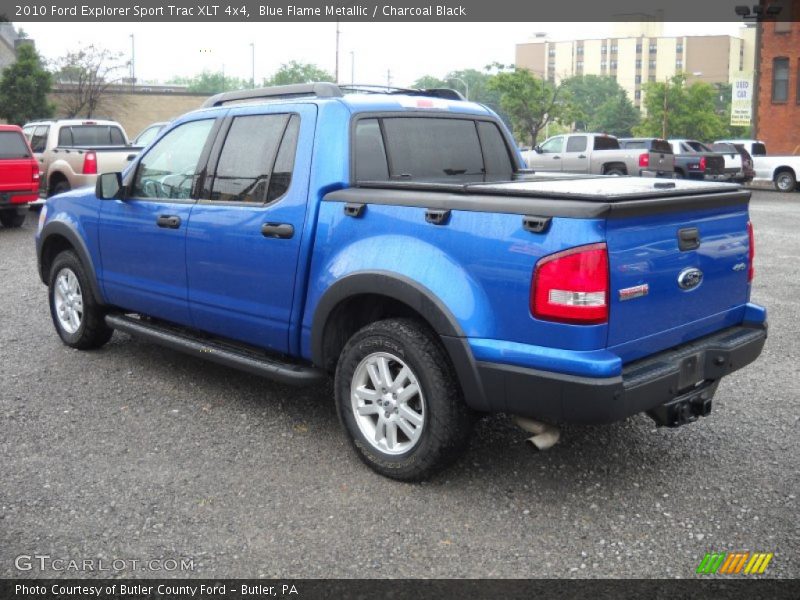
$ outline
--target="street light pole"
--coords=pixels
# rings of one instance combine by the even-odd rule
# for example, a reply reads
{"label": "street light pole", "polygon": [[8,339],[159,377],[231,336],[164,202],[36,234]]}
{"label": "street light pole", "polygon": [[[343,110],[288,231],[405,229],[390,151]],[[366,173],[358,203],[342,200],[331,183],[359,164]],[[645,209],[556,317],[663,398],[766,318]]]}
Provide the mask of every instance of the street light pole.
{"label": "street light pole", "polygon": [[469,101],[469,87],[467,82],[462,79],[455,77],[451,77],[448,79],[455,81],[457,81],[464,85],[465,89],[465,99]]}
{"label": "street light pole", "polygon": [[351,86],[354,86],[354,66],[355,62],[354,55],[354,51],[350,51],[351,59]]}
{"label": "street light pole", "polygon": [[254,42],[250,42],[251,52],[251,88],[255,89],[255,47]]}
{"label": "street light pole", "polygon": [[135,49],[134,34],[130,34],[131,44],[131,65],[130,70],[131,84],[132,90],[135,85]]}

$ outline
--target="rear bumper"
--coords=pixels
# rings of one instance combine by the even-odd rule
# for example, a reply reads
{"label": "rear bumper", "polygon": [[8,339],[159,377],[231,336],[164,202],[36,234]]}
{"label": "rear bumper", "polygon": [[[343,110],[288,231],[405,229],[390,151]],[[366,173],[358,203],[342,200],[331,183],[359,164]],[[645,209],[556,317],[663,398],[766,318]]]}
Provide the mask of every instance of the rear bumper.
{"label": "rear bumper", "polygon": [[26,190],[12,190],[8,191],[4,191],[0,192],[0,207],[7,208],[13,206],[18,206],[32,202],[37,199],[37,195],[36,191]]}
{"label": "rear bumper", "polygon": [[477,362],[477,368],[484,391],[495,410],[556,423],[611,423],[645,411],[660,425],[673,426],[681,425],[709,412],[712,398],[720,379],[754,361],[762,351],[767,335],[767,324],[746,324],[727,329],[626,365],[619,376],[598,378],[560,374],[504,364]]}

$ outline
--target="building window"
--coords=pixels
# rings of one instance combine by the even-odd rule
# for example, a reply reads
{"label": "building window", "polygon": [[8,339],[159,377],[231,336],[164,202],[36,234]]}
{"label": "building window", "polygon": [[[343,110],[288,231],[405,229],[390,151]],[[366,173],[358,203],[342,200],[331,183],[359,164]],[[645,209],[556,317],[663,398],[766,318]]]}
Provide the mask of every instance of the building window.
{"label": "building window", "polygon": [[651,74],[653,73],[649,74],[648,79],[649,82],[655,82],[656,80],[655,74]]}
{"label": "building window", "polygon": [[642,45],[641,43],[637,43],[636,46],[636,52],[637,54],[641,54],[642,52]]}
{"label": "building window", "polygon": [[549,48],[548,52],[548,56],[553,57],[555,57],[556,53],[556,49],[554,48]]}
{"label": "building window", "polygon": [[676,45],[676,52],[677,54],[681,54],[683,51],[683,45],[680,43]]}
{"label": "building window", "polygon": [[641,98],[641,91],[639,90],[635,90],[635,100],[640,100]]}
{"label": "building window", "polygon": [[610,64],[612,70],[615,69],[617,69],[617,64],[618,64],[616,60],[612,60]]}
{"label": "building window", "polygon": [[602,46],[601,49],[601,54],[606,56],[608,48],[606,46]]}
{"label": "building window", "polygon": [[649,64],[649,69],[651,69],[651,70],[656,68],[656,62],[655,60],[651,60],[648,64]]}
{"label": "building window", "polygon": [[642,65],[642,61],[641,59],[637,59],[635,65],[636,69],[641,69]]}
{"label": "building window", "polygon": [[679,59],[677,60],[676,61],[676,69],[682,69],[683,67],[683,61]]}
{"label": "building window", "polygon": [[635,82],[636,84],[640,84],[641,82],[641,75],[636,75],[635,78]]}
{"label": "building window", "polygon": [[612,54],[616,54],[618,51],[618,46],[615,44],[611,46],[611,52]]}
{"label": "building window", "polygon": [[652,53],[656,53],[657,49],[657,44],[655,43],[651,43],[649,46],[649,52]]}
{"label": "building window", "polygon": [[607,61],[601,61],[601,69],[604,70],[607,68]]}
{"label": "building window", "polygon": [[777,103],[788,102],[789,64],[789,59],[785,57],[778,57],[773,60],[772,95],[772,102]]}
{"label": "building window", "polygon": [[576,49],[576,53],[579,55],[583,55],[584,53],[584,47],[582,46],[578,46]]}

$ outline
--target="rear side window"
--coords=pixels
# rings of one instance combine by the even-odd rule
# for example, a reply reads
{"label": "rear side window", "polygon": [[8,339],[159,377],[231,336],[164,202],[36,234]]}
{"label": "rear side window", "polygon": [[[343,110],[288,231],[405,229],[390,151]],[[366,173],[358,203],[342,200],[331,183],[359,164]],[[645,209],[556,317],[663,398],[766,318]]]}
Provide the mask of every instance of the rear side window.
{"label": "rear side window", "polygon": [[357,124],[355,134],[356,181],[407,181],[441,183],[463,183],[508,180],[513,173],[513,164],[503,137],[496,124],[469,119],[424,117],[389,117],[378,119],[362,119]]}
{"label": "rear side window", "polygon": [[121,131],[118,127],[95,125],[80,125],[76,126],[62,127],[59,133],[59,140],[58,142],[60,146],[93,146],[124,145],[125,141]]}
{"label": "rear side window", "polygon": [[766,156],[766,146],[762,143],[752,143],[752,156]]}
{"label": "rear side window", "polygon": [[33,131],[30,143],[33,153],[42,153],[46,151],[46,147],[49,130],[49,126],[37,126]]}
{"label": "rear side window", "polygon": [[14,131],[0,131],[0,159],[9,159],[26,158],[30,157],[30,153],[28,147],[22,134]]}
{"label": "rear side window", "polygon": [[289,186],[294,163],[299,127],[299,117],[285,114],[235,117],[229,130],[220,155],[211,189],[211,200],[262,203],[276,199],[285,193]]}
{"label": "rear side window", "polygon": [[586,150],[587,146],[587,136],[569,136],[567,143],[566,152],[582,152]]}
{"label": "rear side window", "polygon": [[594,138],[594,143],[593,150],[608,150],[619,149],[619,144],[617,139],[612,137],[603,136],[599,136]]}
{"label": "rear side window", "polygon": [[645,141],[629,141],[627,142],[623,142],[622,144],[625,149],[646,149],[647,147]]}

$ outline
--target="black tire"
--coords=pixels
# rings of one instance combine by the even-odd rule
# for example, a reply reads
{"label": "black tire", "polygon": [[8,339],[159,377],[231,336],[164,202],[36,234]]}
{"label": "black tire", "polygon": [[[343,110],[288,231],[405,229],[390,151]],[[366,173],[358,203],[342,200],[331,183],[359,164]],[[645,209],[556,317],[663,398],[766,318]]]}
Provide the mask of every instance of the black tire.
{"label": "black tire", "polygon": [[21,211],[13,210],[4,210],[0,212],[0,223],[7,228],[19,228],[24,224],[26,217],[26,213]]}
{"label": "black tire", "polygon": [[786,169],[777,173],[774,178],[774,183],[777,190],[785,193],[794,192],[797,187],[797,183],[795,175],[791,170],[786,170]]}
{"label": "black tire", "polygon": [[607,169],[604,174],[606,175],[615,176],[623,176],[627,175],[627,174],[624,169],[623,169],[619,167],[613,167],[608,169]]}
{"label": "black tire", "polygon": [[53,187],[52,191],[51,196],[59,194],[70,191],[71,189],[69,182],[65,180],[61,180]]}
{"label": "black tire", "polygon": [[685,179],[686,177],[685,173],[684,172],[680,170],[676,170],[674,174],[674,177],[677,179]]}
{"label": "black tire", "polygon": [[[56,330],[64,343],[71,347],[83,350],[98,348],[104,345],[112,336],[113,330],[107,326],[104,319],[105,313],[95,300],[84,267],[74,252],[70,251],[64,251],[56,256],[53,262],[49,279],[49,287],[48,294],[51,316]],[[82,301],[82,311],[78,326],[73,331],[69,331],[57,314],[59,309],[57,305],[59,301],[56,287],[59,283],[59,275],[64,275],[69,278],[69,273],[73,274],[77,281],[76,289]]]}
{"label": "black tire", "polygon": [[[350,338],[341,352],[335,375],[335,396],[339,417],[358,455],[367,465],[380,474],[393,479],[405,481],[422,480],[456,460],[466,449],[475,418],[473,413],[464,402],[461,390],[450,361],[436,334],[423,324],[413,319],[391,319],[373,323],[363,328]],[[421,393],[414,400],[423,418],[417,440],[406,451],[393,454],[376,447],[377,442],[370,441],[362,430],[364,419],[369,418],[356,415],[351,387],[363,364],[385,353],[397,358],[407,366]],[[378,408],[374,417],[379,424],[382,411],[388,419],[394,419],[394,444],[412,444],[411,439],[397,421],[407,428],[411,422],[403,420],[403,408],[396,415],[400,401],[392,408]],[[395,383],[399,378],[400,364],[390,359],[389,363]],[[402,396],[406,389],[413,387],[412,379],[403,379],[410,384],[399,389],[398,393],[384,396]],[[384,441],[388,448],[390,436],[388,426],[384,426]],[[374,409],[378,406],[373,402],[369,407]]]}

